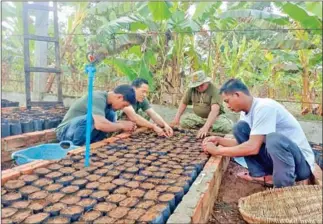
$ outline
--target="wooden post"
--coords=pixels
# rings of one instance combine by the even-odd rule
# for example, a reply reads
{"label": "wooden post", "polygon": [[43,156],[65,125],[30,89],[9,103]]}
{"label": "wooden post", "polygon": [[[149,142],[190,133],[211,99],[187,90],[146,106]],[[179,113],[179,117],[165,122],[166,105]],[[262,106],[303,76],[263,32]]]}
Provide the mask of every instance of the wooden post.
{"label": "wooden post", "polygon": [[26,105],[27,109],[30,109],[31,107],[31,102],[30,83],[30,74],[29,70],[30,64],[29,45],[29,39],[27,38],[28,34],[28,15],[27,2],[26,2],[24,3],[23,4],[23,17],[24,37],[24,60],[25,80],[25,85],[26,101]]}

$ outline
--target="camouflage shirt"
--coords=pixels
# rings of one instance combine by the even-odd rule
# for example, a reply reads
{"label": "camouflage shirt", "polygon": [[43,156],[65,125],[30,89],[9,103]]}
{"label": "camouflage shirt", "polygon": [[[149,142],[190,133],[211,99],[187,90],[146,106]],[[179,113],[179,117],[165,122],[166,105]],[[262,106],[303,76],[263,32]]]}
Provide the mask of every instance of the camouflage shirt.
{"label": "camouflage shirt", "polygon": [[202,93],[197,91],[196,88],[191,88],[187,90],[181,102],[187,105],[193,105],[193,110],[195,114],[203,118],[207,118],[209,114],[211,111],[211,107],[214,103],[220,106],[220,110],[219,115],[224,113],[224,109],[222,104],[222,100],[220,96],[219,92],[215,86],[211,83],[209,83],[209,85],[205,92]]}

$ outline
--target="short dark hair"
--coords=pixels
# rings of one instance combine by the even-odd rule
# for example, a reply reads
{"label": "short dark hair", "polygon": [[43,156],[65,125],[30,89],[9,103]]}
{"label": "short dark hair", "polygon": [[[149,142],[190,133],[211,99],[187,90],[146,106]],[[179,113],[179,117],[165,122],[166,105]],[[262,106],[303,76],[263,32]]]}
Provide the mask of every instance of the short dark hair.
{"label": "short dark hair", "polygon": [[133,105],[134,104],[136,103],[136,96],[135,91],[132,86],[124,84],[125,85],[121,85],[117,86],[114,90],[114,93],[123,95],[124,101],[126,101]]}
{"label": "short dark hair", "polygon": [[148,81],[146,79],[140,78],[135,79],[132,83],[132,86],[136,88],[137,88],[141,87],[142,84],[147,84],[148,86]]}
{"label": "short dark hair", "polygon": [[240,91],[246,94],[246,95],[250,95],[250,93],[247,87],[241,80],[237,79],[231,79],[224,83],[220,89],[220,94],[225,93],[225,94],[232,93],[239,91]]}

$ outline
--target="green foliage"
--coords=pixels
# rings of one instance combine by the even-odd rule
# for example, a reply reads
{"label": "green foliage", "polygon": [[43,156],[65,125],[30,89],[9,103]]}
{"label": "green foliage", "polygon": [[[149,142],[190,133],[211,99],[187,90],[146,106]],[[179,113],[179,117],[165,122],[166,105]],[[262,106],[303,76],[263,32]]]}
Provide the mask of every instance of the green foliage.
{"label": "green foliage", "polygon": [[[101,56],[102,62],[98,66],[96,83],[108,88],[116,81],[128,82],[138,77],[147,78],[153,91],[169,91],[164,87],[167,83],[177,91],[182,92],[182,87],[178,79],[178,73],[188,75],[193,71],[203,69],[214,78],[214,82],[219,82],[231,77],[239,77],[250,86],[262,91],[267,88],[277,89],[277,95],[284,97],[300,98],[302,91],[302,73],[305,61],[310,75],[310,87],[319,90],[322,86],[322,74],[320,69],[322,65],[322,37],[321,30],[316,31],[290,30],[286,29],[322,29],[322,2],[305,2],[300,3],[282,2],[186,2],[155,1],[141,2],[99,2],[69,2],[59,3],[59,8],[62,12],[68,9],[73,12],[67,18],[65,23],[60,23],[60,33],[85,34],[83,35],[64,35],[60,36],[61,46],[61,52],[65,52],[64,57],[61,61],[64,79],[77,87],[68,91],[80,93],[86,84],[87,78],[83,71],[86,62],[85,55],[91,49]],[[9,65],[11,76],[23,80],[23,38],[9,36],[13,34],[23,34],[22,23],[22,3],[10,3],[4,2],[2,10],[2,19],[9,25],[3,29],[2,61]],[[212,32],[199,32],[206,29],[216,30]],[[301,55],[306,56],[306,60],[301,61]],[[31,22],[31,29],[36,29]],[[323,94],[319,92],[318,99]],[[31,51],[35,50],[32,44]],[[293,93],[288,93],[287,89]]]}

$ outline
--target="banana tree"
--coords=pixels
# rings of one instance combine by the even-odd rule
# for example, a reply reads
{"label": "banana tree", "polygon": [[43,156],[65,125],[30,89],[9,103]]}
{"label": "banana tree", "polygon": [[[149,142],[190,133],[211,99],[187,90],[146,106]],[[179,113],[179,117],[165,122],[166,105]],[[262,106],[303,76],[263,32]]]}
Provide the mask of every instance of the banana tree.
{"label": "banana tree", "polygon": [[[320,44],[322,25],[322,13],[316,10],[316,8],[322,8],[322,2],[312,3],[309,6],[307,3],[307,9],[295,4],[289,2],[283,4],[279,3],[278,5],[284,13],[288,14],[292,20],[291,27],[299,30],[294,31],[296,39],[313,41],[320,46],[317,51],[313,55],[313,51],[306,49],[298,50],[299,62],[302,68],[302,114],[309,112],[313,112],[311,106],[311,102],[316,99],[311,98],[310,82],[311,74],[316,67],[315,65],[310,66],[311,57],[322,53]],[[311,29],[311,32],[306,30],[301,29]],[[311,10],[313,13],[312,15]],[[322,76],[322,74],[319,75]]]}

